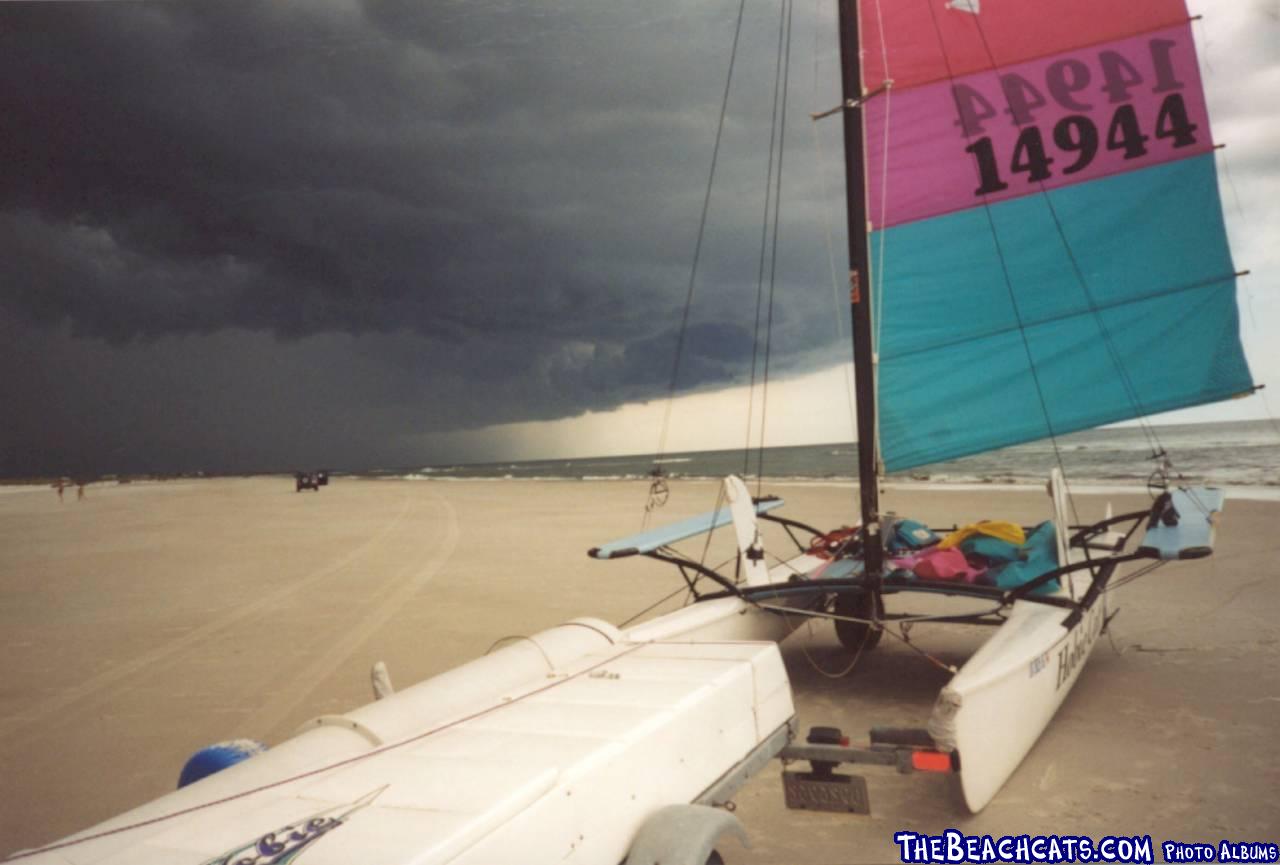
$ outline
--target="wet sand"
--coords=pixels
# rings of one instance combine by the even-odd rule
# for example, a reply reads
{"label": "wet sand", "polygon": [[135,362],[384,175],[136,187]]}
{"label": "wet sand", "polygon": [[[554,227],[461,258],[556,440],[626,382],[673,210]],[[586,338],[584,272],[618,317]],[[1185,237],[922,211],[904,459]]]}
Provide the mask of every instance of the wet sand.
{"label": "wet sand", "polygon": [[[475,657],[503,636],[531,633],[583,614],[621,623],[682,584],[674,570],[645,559],[600,563],[585,556],[587,548],[639,530],[646,485],[627,482],[412,482],[337,479],[321,492],[294,493],[292,477],[90,486],[83,502],[47,489],[0,489],[0,831],[0,854],[46,843],[171,790],[186,757],[204,744],[239,736],[278,742],[309,718],[369,702],[369,665],[384,659],[397,685],[407,685]],[[777,762],[756,777],[736,800],[755,847],[724,849],[729,863],[793,865],[896,861],[895,830],[937,833],[950,826],[972,834],[1150,834],[1153,841],[1280,840],[1280,626],[1280,503],[1230,500],[1212,559],[1168,566],[1111,594],[1121,611],[1052,725],[1005,788],[981,815],[968,815],[949,778],[866,770],[874,813],[866,818],[785,810]],[[840,669],[847,662],[827,627],[803,628],[784,645],[802,725],[840,725],[857,740],[874,724],[922,725],[947,674],[889,638],[846,678],[828,680],[815,668]],[[1043,492],[889,490],[884,506],[936,525],[962,517],[1037,521],[1049,515]],[[850,520],[857,499],[848,485],[782,485],[769,488],[789,500],[784,514],[825,528]],[[961,663],[987,632],[937,625],[914,633],[917,647],[948,663]],[[659,522],[714,507],[714,484],[678,484]],[[1081,517],[1101,516],[1103,498],[1080,495]],[[1113,496],[1117,509],[1143,506],[1145,496]],[[785,535],[769,535],[769,548],[786,551]]]}

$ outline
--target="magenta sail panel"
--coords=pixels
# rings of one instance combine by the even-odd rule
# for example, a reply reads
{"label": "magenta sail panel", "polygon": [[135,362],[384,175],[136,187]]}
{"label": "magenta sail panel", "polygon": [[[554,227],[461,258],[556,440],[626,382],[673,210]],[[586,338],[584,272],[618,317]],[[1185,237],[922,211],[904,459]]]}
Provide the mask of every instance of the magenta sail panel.
{"label": "magenta sail panel", "polygon": [[1133,36],[1070,50],[994,70],[987,70],[876,97],[866,107],[869,213],[875,229],[888,227],[1208,153],[1213,146],[1190,25],[1186,23]]}

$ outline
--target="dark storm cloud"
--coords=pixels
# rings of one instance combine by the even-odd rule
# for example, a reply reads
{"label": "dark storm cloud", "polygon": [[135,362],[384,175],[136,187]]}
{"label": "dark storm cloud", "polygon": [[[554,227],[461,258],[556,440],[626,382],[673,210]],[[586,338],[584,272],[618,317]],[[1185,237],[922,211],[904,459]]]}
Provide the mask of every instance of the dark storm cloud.
{"label": "dark storm cloud", "polygon": [[[116,376],[100,383],[118,394],[95,409],[95,427],[125,444],[149,423],[179,427],[200,413],[190,394],[216,390],[228,439],[254,429],[259,460],[287,451],[297,419],[280,393],[323,392],[331,408],[364,418],[364,438],[565,416],[666,392],[737,4],[423,2],[236,2],[7,3],[0,5],[0,160],[0,305],[11,329],[10,359],[44,385],[9,388],[16,414],[84,404],[86,390],[72,357]],[[680,384],[684,387],[726,384],[750,374],[777,9],[760,9],[746,21],[741,59]],[[796,200],[783,229],[795,241],[778,267],[786,288],[806,287],[775,311],[774,364],[802,363],[836,335],[817,318],[830,312],[830,295],[817,212]],[[158,363],[188,370],[179,382],[146,371]],[[793,131],[792,161],[814,158]],[[139,389],[171,413],[143,411]],[[7,460],[10,472],[24,465],[20,443]],[[414,405],[449,406],[449,411],[416,412]]]}

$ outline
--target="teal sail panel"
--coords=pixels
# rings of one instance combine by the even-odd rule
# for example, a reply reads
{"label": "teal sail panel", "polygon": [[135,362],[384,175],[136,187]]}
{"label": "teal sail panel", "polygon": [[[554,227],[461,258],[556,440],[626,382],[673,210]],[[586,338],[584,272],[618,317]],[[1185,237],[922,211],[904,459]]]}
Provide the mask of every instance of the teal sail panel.
{"label": "teal sail panel", "polygon": [[879,388],[881,452],[886,471],[895,471],[1153,413],[1230,398],[1251,389],[1252,381],[1240,342],[1234,269],[1226,239],[1212,152],[1104,178],[883,229],[872,236],[871,249],[883,248]]}

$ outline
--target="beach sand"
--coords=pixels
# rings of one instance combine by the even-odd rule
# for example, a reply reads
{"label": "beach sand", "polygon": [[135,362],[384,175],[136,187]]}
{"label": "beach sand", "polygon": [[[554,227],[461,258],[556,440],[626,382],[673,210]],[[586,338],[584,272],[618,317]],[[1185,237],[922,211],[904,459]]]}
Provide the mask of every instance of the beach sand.
{"label": "beach sand", "polygon": [[[368,703],[370,664],[384,659],[397,686],[409,685],[481,654],[504,635],[528,634],[584,614],[620,623],[682,584],[674,569],[647,560],[593,561],[587,548],[639,530],[646,485],[632,482],[422,482],[337,478],[321,492],[295,493],[292,477],[91,485],[84,501],[59,501],[52,488],[0,490],[0,853],[49,842],[169,791],[187,757],[202,745],[239,736],[279,742],[307,719]],[[1005,788],[981,815],[968,816],[950,778],[867,769],[873,813],[867,818],[785,810],[776,761],[738,795],[737,810],[754,840],[751,852],[726,845],[728,862],[792,865],[898,861],[893,832],[959,829],[971,834],[1150,834],[1153,841],[1280,840],[1280,628],[1280,503],[1230,500],[1212,559],[1166,567],[1111,594],[1121,611],[1053,723]],[[894,639],[861,658],[852,676],[830,681],[814,669],[846,665],[828,626],[804,627],[784,645],[802,726],[839,725],[857,741],[874,725],[922,726],[946,674]],[[1043,492],[889,490],[884,506],[936,525],[986,517],[1036,522],[1049,515]],[[783,514],[824,527],[850,521],[857,502],[851,485],[770,485],[789,502]],[[988,632],[937,625],[914,633],[918,647],[949,663],[960,663]],[[716,485],[684,481],[655,520],[663,522],[713,507]],[[1082,495],[1081,516],[1100,516],[1104,500]],[[1118,496],[1116,509],[1144,506],[1145,496]],[[785,552],[786,537],[772,533],[768,548]]]}

